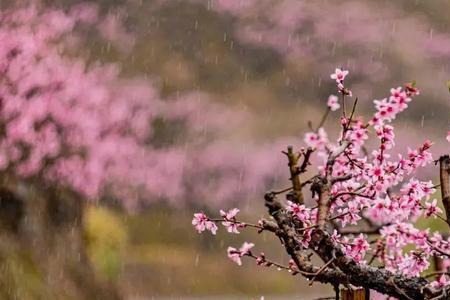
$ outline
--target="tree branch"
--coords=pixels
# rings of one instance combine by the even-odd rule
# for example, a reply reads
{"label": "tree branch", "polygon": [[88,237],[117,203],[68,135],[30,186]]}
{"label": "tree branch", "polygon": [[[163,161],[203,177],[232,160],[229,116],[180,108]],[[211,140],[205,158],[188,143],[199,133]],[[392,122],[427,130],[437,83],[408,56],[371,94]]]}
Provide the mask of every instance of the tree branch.
{"label": "tree branch", "polygon": [[[313,229],[309,249],[315,249],[315,251],[324,261],[328,261],[335,257],[333,261],[337,268],[330,267],[325,269],[319,273],[320,268],[313,266],[308,259],[303,253],[302,247],[298,242],[302,236],[297,233],[295,229],[290,215],[285,212],[281,204],[273,194],[266,194],[266,206],[280,228],[278,235],[283,241],[284,247],[301,271],[317,273],[316,281],[333,284],[353,285],[375,290],[381,293],[396,297],[401,300],[418,299],[426,299],[440,295],[441,291],[433,291],[428,288],[428,281],[423,278],[411,277],[400,275],[396,275],[384,269],[370,266],[364,264],[360,264],[344,253],[339,245],[335,244],[328,233],[320,229]],[[333,257],[330,253],[334,253]]]}
{"label": "tree branch", "polygon": [[445,208],[447,223],[450,224],[450,183],[449,179],[450,169],[450,157],[447,155],[439,157],[440,173],[440,177],[441,191],[442,201]]}
{"label": "tree branch", "polygon": [[304,200],[302,192],[302,187],[299,175],[299,170],[298,166],[299,154],[294,153],[293,148],[292,146],[288,146],[286,154],[288,158],[288,164],[290,172],[290,181],[291,179],[293,189],[292,194],[293,202],[300,204],[304,204]]}
{"label": "tree branch", "polygon": [[326,220],[327,220],[330,209],[330,201],[329,197],[330,193],[330,189],[329,185],[325,182],[318,184],[320,185],[319,190],[319,198],[318,202],[317,221],[318,227],[319,229],[323,229],[325,228]]}
{"label": "tree branch", "polygon": [[285,213],[281,204],[277,199],[275,195],[267,193],[265,196],[265,204],[269,212],[274,218],[278,225],[280,230],[277,234],[280,239],[281,239],[286,250],[302,273],[313,273],[313,275],[306,275],[302,274],[305,278],[311,279],[315,276],[315,281],[325,283],[330,283],[334,285],[342,284],[347,285],[348,283],[347,277],[344,273],[337,269],[331,268],[326,268],[321,271],[319,267],[313,265],[310,261],[308,256],[304,254],[301,245],[297,242],[298,238],[298,234],[296,233],[288,214]]}
{"label": "tree branch", "polygon": [[[334,250],[336,257],[335,263],[344,274],[346,274],[350,283],[356,286],[373,289],[385,294],[393,296],[399,299],[424,299],[426,293],[430,293],[427,288],[428,281],[422,278],[418,278],[408,277],[400,275],[396,275],[386,270],[358,263],[344,253],[339,246],[335,245],[328,233],[322,230],[318,229],[313,232],[311,242],[311,246],[317,248],[319,256],[326,256]],[[391,280],[395,285],[386,284]]]}

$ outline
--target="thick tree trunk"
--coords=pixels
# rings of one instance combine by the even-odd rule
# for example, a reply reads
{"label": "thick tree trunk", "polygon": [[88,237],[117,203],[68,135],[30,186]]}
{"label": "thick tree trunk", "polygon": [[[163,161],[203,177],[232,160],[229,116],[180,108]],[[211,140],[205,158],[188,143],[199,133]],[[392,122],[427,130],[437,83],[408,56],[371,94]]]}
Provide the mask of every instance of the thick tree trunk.
{"label": "thick tree trunk", "polygon": [[113,286],[107,286],[99,281],[96,277],[86,254],[83,230],[83,201],[73,195],[61,190],[36,188],[31,185],[10,185],[0,188],[0,299],[120,299],[116,290]]}

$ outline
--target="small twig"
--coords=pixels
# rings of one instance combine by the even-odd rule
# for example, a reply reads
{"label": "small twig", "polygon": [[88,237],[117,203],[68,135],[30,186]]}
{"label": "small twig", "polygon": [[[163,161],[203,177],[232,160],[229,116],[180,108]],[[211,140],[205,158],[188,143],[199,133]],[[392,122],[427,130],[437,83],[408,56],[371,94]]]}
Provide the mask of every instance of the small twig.
{"label": "small twig", "polygon": [[328,219],[328,221],[330,221],[338,219],[346,215],[351,214],[348,212],[344,213],[343,213],[339,215],[337,215],[333,217]]}
{"label": "small twig", "polygon": [[351,174],[347,174],[347,175],[336,177],[331,178],[331,185],[335,184],[334,183],[346,181],[351,179],[354,176]]}
{"label": "small twig", "polygon": [[[288,270],[290,272],[295,272],[301,274],[305,276],[313,276],[317,273],[304,272],[306,271],[298,270],[297,267],[294,271],[291,267],[283,265],[279,263],[269,260],[266,258],[264,258],[264,262],[267,263],[266,266],[272,266],[272,265],[280,269]],[[255,259],[259,258],[256,256],[250,252],[249,252],[244,255]]]}
{"label": "small twig", "polygon": [[353,104],[353,105],[350,117],[349,118],[343,128],[342,138],[345,138],[345,135],[346,133],[349,129],[351,125],[352,121],[356,108],[357,102],[358,102],[358,98],[356,98]]}
{"label": "small twig", "polygon": [[427,241],[428,245],[434,249],[432,250],[434,250],[440,254],[447,257],[450,257],[450,254],[435,246],[429,241]]}
{"label": "small twig", "polygon": [[346,94],[342,93],[342,105],[343,111],[342,109],[343,115],[343,117],[346,117],[346,108],[345,95]]}
{"label": "small twig", "polygon": [[397,291],[407,299],[410,300],[415,300],[413,299],[409,296],[401,289],[396,285],[395,280],[391,277],[390,277],[387,282],[387,283],[392,285]]}
{"label": "small twig", "polygon": [[275,191],[270,191],[270,193],[273,193],[275,195],[281,194],[289,191],[293,189],[293,187],[288,187],[286,188],[281,190]]}
{"label": "small twig", "polygon": [[319,269],[319,271],[312,277],[310,282],[309,284],[311,287],[314,282],[316,277],[322,273],[325,268],[326,268],[336,259],[334,258],[331,259]]}
{"label": "small twig", "polygon": [[377,249],[377,250],[372,256],[369,262],[368,261],[368,265],[371,265],[375,260],[378,256],[378,254],[382,251],[381,249]]}
{"label": "small twig", "polygon": [[332,175],[332,171],[336,158],[340,156],[343,152],[344,153],[347,148],[350,144],[350,142],[346,140],[344,140],[340,146],[330,153],[327,160],[326,169],[326,173],[329,177],[330,176]]}
{"label": "small twig", "polygon": [[357,102],[358,102],[358,98],[356,97],[354,102],[353,105],[350,117],[349,118],[350,122],[349,123],[351,122],[353,117],[356,110]]}
{"label": "small twig", "polygon": [[297,233],[300,233],[307,230],[318,227],[318,226],[319,225],[315,224],[313,225],[312,225],[305,227],[297,229],[296,230]]}
{"label": "small twig", "polygon": [[330,108],[327,108],[327,109],[318,125],[316,128],[315,132],[317,133],[320,128],[323,127],[330,112],[331,111]]}
{"label": "small twig", "polygon": [[369,195],[365,195],[357,192],[341,192],[335,195],[336,196],[331,197],[331,201],[333,201],[340,197],[348,195],[349,196],[355,196],[369,199],[373,199],[374,197]]}
{"label": "small twig", "polygon": [[310,146],[306,151],[303,156],[303,161],[300,167],[299,168],[299,173],[303,173],[305,172],[307,167],[310,163],[309,162],[311,155],[314,151],[312,147],[311,149]]}
{"label": "small twig", "polygon": [[346,153],[344,153],[344,154],[349,161],[349,163],[357,167],[362,170],[364,170],[364,167],[360,165],[357,161],[353,159]]}
{"label": "small twig", "polygon": [[[310,229],[319,227],[319,224],[314,224],[309,226],[297,229],[295,231],[299,233]],[[339,215],[337,215],[333,217],[326,219],[325,222],[330,222],[337,219],[342,217],[350,213],[348,212],[347,212]]]}
{"label": "small twig", "polygon": [[316,178],[317,179],[320,176],[316,175],[312,177],[305,181],[301,183],[301,187],[303,188],[305,186],[309,184],[312,184]]}
{"label": "small twig", "polygon": [[267,230],[267,228],[265,228],[262,226],[255,224],[248,223],[244,222],[242,222],[235,220],[223,219],[225,218],[219,219],[214,219],[208,218],[208,220],[216,223],[223,222],[229,222],[234,224],[238,224],[242,226],[243,227],[251,227],[256,228],[262,230]]}

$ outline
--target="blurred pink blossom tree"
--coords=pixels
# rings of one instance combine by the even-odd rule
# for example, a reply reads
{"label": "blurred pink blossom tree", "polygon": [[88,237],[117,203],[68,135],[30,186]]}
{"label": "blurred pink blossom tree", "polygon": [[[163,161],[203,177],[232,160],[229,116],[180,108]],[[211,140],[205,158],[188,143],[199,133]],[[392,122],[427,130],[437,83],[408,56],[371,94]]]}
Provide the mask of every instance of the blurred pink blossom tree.
{"label": "blurred pink blossom tree", "polygon": [[[86,256],[83,232],[83,199],[95,200],[105,195],[117,197],[127,209],[137,209],[141,203],[148,204],[160,199],[176,207],[195,200],[195,206],[213,206],[225,200],[238,200],[237,195],[248,195],[259,190],[279,174],[277,159],[269,159],[285,142],[279,140],[269,144],[247,143],[243,145],[238,141],[219,139],[242,125],[248,114],[210,101],[207,94],[197,92],[185,93],[163,100],[153,80],[122,77],[119,64],[92,61],[79,55],[86,42],[84,33],[93,31],[115,47],[126,50],[133,45],[133,39],[121,25],[121,16],[101,13],[95,4],[81,4],[66,10],[43,7],[35,0],[24,5],[12,5],[0,11],[0,168],[1,176],[0,197],[2,222],[7,226],[0,230],[9,236],[9,243],[0,244],[0,253],[6,256],[16,248],[24,247],[30,250],[31,259],[42,272],[50,293],[64,293],[80,299],[116,299],[120,297],[113,288],[104,289],[95,279]],[[176,133],[181,141],[164,143],[165,133],[161,133],[161,127],[181,124]],[[20,297],[12,287],[7,293],[9,297]]]}
{"label": "blurred pink blossom tree", "polygon": [[[238,127],[247,114],[211,102],[205,93],[184,93],[174,99],[162,100],[155,86],[149,80],[120,78],[120,67],[114,64],[86,63],[85,59],[69,54],[82,45],[82,37],[79,33],[83,26],[96,26],[102,36],[123,46],[133,42],[114,15],[99,16],[96,6],[83,4],[72,8],[68,13],[58,10],[41,10],[36,6],[1,11],[2,25],[0,29],[2,44],[0,56],[2,80],[0,87],[2,96],[0,115],[3,129],[0,147],[0,169],[5,173],[16,178],[40,178],[46,182],[62,184],[92,200],[108,191],[119,197],[128,208],[136,208],[138,198],[144,198],[146,202],[161,198],[178,203],[197,197],[205,200],[214,190],[216,201],[231,199],[238,193],[246,194],[259,188],[277,175],[275,161],[268,154],[281,145],[279,141],[269,145],[244,145],[236,148],[233,141],[226,142],[209,136],[219,133],[223,136]],[[187,145],[176,143],[161,148],[151,142],[155,134],[154,125],[159,119],[165,122],[183,122],[182,132],[195,141]],[[256,163],[246,158],[249,151],[260,157]]]}

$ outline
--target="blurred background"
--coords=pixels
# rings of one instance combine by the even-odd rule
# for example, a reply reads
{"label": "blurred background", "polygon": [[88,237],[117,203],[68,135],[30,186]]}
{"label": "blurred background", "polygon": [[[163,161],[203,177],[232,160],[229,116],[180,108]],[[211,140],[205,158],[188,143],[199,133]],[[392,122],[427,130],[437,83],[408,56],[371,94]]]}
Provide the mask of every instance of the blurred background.
{"label": "blurred background", "polygon": [[[150,194],[125,203],[106,196],[88,203],[84,213],[84,235],[89,259],[98,278],[117,287],[124,299],[232,299],[258,299],[263,295],[268,299],[304,299],[332,295],[332,290],[317,283],[311,289],[302,278],[274,269],[262,270],[251,260],[238,267],[226,258],[226,247],[239,245],[245,240],[255,241],[257,251],[263,251],[276,261],[287,262],[284,251],[273,237],[251,232],[232,237],[220,229],[216,239],[208,234],[198,235],[191,226],[192,213],[200,210],[216,215],[219,208],[239,207],[246,219],[255,221],[264,214],[263,195],[266,190],[286,187],[288,172],[281,151],[289,144],[300,146],[309,121],[317,125],[325,109],[328,96],[335,93],[335,83],[328,77],[339,65],[350,71],[347,84],[359,99],[358,113],[368,119],[373,109],[373,100],[388,97],[390,88],[416,80],[421,93],[395,123],[397,135],[395,152],[406,153],[408,144],[418,145],[426,139],[434,140],[436,155],[449,150],[445,138],[450,122],[450,97],[447,85],[450,75],[450,2],[446,0],[366,0],[360,1],[240,0],[94,0],[105,20],[101,26],[107,42],[86,31],[84,47],[75,54],[88,61],[118,64],[122,78],[140,78],[152,86],[157,96],[166,106],[165,114],[151,120],[152,135],[148,142],[157,157],[151,179],[154,184]],[[11,276],[23,290],[14,299],[39,299],[40,283],[31,279],[33,267],[18,257],[10,262]],[[43,1],[44,6],[66,10],[83,1],[67,0]],[[331,137],[336,136],[337,111],[324,125]],[[436,180],[436,169],[430,168],[423,174]]]}

